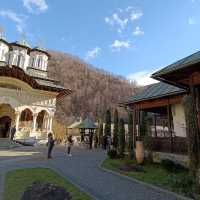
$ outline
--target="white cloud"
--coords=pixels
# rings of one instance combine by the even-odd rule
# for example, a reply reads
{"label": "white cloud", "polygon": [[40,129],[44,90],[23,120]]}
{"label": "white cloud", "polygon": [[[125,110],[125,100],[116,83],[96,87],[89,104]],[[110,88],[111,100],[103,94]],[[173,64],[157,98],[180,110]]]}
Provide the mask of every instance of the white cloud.
{"label": "white cloud", "polygon": [[121,34],[124,29],[132,22],[142,17],[143,16],[143,12],[140,10],[134,8],[130,6],[126,7],[128,8],[123,9],[119,8],[109,17],[105,17],[104,19],[105,23],[106,23],[111,26],[116,28],[115,30],[119,33]]}
{"label": "white cloud", "polygon": [[43,12],[47,10],[48,8],[48,6],[45,0],[22,0],[23,2],[24,7],[27,8],[28,11],[34,13]]}
{"label": "white cloud", "polygon": [[118,14],[119,13],[115,13],[110,17],[105,17],[105,22],[110,25],[113,26],[115,25],[120,27],[117,29],[121,31],[122,30],[127,26],[129,19],[127,18],[122,19]]}
{"label": "white cloud", "polygon": [[132,10],[130,15],[130,19],[133,21],[140,19],[143,15],[143,12],[139,10],[138,11],[134,10]]}
{"label": "white cloud", "polygon": [[195,25],[197,23],[195,19],[196,18],[190,17],[188,19],[188,24],[191,25]]}
{"label": "white cloud", "polygon": [[113,51],[119,51],[123,48],[126,48],[127,49],[131,47],[131,45],[130,41],[115,40],[110,46],[111,47]]}
{"label": "white cloud", "polygon": [[144,32],[138,25],[133,32],[133,35],[137,36],[144,35]]}
{"label": "white cloud", "polygon": [[143,86],[144,86],[158,82],[158,81],[155,80],[151,78],[150,77],[153,72],[154,71],[141,71],[134,73],[127,76],[127,78],[128,80],[136,82],[138,85]]}
{"label": "white cloud", "polygon": [[7,18],[16,23],[16,28],[19,33],[25,32],[24,31],[24,30],[26,26],[26,22],[25,22],[27,18],[28,17],[24,15],[20,15],[11,10],[0,10],[0,16],[5,17],[3,18]]}
{"label": "white cloud", "polygon": [[101,48],[99,47],[95,47],[94,49],[90,50],[86,53],[86,57],[84,58],[87,60],[96,58],[99,54],[100,56]]}

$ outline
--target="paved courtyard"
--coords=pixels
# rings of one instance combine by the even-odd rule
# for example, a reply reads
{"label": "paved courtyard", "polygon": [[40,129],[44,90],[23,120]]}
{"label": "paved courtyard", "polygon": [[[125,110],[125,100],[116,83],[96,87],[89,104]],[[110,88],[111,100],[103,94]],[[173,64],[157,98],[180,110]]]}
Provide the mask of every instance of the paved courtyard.
{"label": "paved courtyard", "polygon": [[[44,167],[48,167],[53,169],[77,186],[82,190],[88,193],[93,199],[104,200],[178,200],[185,199],[175,195],[171,193],[165,192],[138,182],[103,170],[99,167],[100,163],[104,160],[106,155],[104,151],[100,150],[88,150],[79,148],[73,149],[73,156],[69,157],[65,155],[64,147],[56,147],[53,156],[53,160],[46,160],[45,155],[46,148],[30,148],[25,147],[27,148],[16,151],[8,151],[8,154],[13,155],[16,154],[21,156],[15,157],[11,156],[11,158],[5,156],[5,151],[0,150],[0,189],[1,195],[3,188],[3,178],[6,171],[18,168]],[[27,154],[23,156],[22,152],[24,152]]]}

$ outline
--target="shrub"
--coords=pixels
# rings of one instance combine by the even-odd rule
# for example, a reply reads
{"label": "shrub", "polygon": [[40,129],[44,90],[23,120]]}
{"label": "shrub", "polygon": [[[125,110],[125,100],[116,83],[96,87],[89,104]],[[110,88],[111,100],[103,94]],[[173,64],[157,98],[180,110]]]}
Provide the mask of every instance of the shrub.
{"label": "shrub", "polygon": [[183,193],[187,195],[188,196],[192,197],[193,192],[193,188],[194,182],[191,176],[185,175],[178,176],[174,174],[169,176],[167,181],[172,188],[177,188],[180,193]]}
{"label": "shrub", "polygon": [[177,172],[181,171],[186,170],[186,168],[179,164],[172,161],[168,159],[165,159],[161,161],[161,166],[162,164],[163,168],[169,172],[174,173],[172,172]]}
{"label": "shrub", "polygon": [[21,200],[40,200],[44,199],[53,200],[61,200],[59,199],[71,200],[72,198],[72,197],[69,192],[66,191],[65,188],[51,184],[47,183],[35,182],[33,184],[26,189],[22,196]]}
{"label": "shrub", "polygon": [[116,159],[118,157],[117,152],[116,150],[112,149],[113,150],[109,150],[107,153],[107,155],[108,155],[110,159]]}
{"label": "shrub", "polygon": [[147,153],[146,160],[148,163],[153,163],[153,141],[151,136],[145,135],[144,138],[144,147],[146,151],[147,149]]}

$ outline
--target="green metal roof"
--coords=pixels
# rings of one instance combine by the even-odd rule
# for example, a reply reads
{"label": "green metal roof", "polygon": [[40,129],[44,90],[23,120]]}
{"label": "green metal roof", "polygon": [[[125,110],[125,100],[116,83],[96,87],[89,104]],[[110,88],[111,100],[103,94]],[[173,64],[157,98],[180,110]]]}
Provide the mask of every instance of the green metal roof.
{"label": "green metal roof", "polygon": [[27,41],[25,40],[19,40],[21,41],[17,41],[13,43],[11,44],[14,44],[19,45],[27,48],[31,48]]}
{"label": "green metal roof", "polygon": [[91,119],[87,118],[78,126],[78,128],[85,129],[96,129],[97,128],[95,124]]}
{"label": "green metal roof", "polygon": [[[152,77],[155,78],[160,76],[161,75],[165,75],[165,74],[173,72],[179,70],[189,67],[192,65],[199,63],[200,63],[200,51],[197,52],[180,60],[160,70],[152,74]],[[198,65],[197,67],[199,67]]]}
{"label": "green metal roof", "polygon": [[159,82],[148,86],[142,91],[138,93],[137,94],[127,98],[127,99],[122,102],[122,104],[127,104],[134,103],[146,100],[155,99],[164,97],[179,94],[187,92],[185,90],[174,86],[163,82]]}

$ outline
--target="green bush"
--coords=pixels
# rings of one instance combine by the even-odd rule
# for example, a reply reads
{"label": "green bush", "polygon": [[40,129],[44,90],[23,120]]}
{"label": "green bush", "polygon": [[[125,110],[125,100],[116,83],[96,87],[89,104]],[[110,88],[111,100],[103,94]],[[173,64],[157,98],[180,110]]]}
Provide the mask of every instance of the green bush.
{"label": "green bush", "polygon": [[167,169],[167,171],[172,173],[181,171],[186,170],[186,168],[179,164],[172,161],[168,159],[163,159],[161,162],[161,164],[166,171]]}
{"label": "green bush", "polygon": [[169,176],[167,181],[172,188],[178,188],[178,191],[181,193],[183,193],[188,196],[192,197],[193,195],[193,188],[194,182],[191,176],[185,175],[183,175],[179,176],[174,174]]}
{"label": "green bush", "polygon": [[116,159],[118,157],[117,152],[116,150],[112,149],[113,150],[109,150],[107,153],[108,157],[111,159]]}

